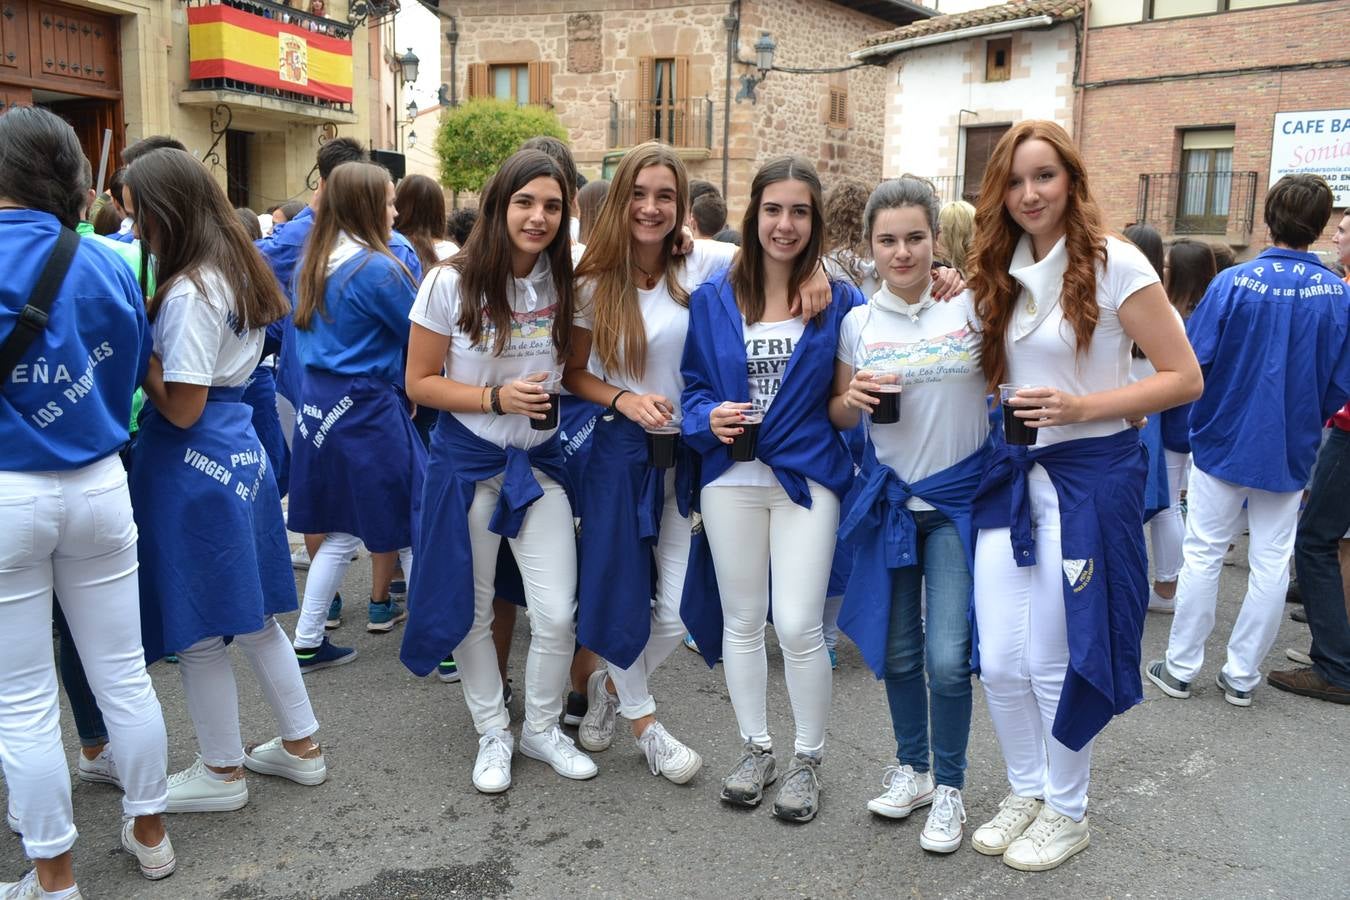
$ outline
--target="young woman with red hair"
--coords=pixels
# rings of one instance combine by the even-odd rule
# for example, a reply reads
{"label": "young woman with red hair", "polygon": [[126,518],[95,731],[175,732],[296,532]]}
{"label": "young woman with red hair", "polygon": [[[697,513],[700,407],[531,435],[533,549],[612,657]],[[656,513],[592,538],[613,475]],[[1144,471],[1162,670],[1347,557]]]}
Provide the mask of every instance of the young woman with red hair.
{"label": "young woman with red hair", "polygon": [[[995,817],[974,833],[974,848],[1027,872],[1053,868],[1088,845],[1086,805],[1092,739],[1108,721],[1142,699],[1138,656],[1149,587],[1142,527],[1146,455],[1131,421],[1193,399],[1201,392],[1201,374],[1178,317],[1173,314],[1154,270],[1137,248],[1106,233],[1079,154],[1065,130],[1051,121],[1027,121],[1010,128],[996,147],[985,174],[977,209],[971,283],[982,330],[982,360],[992,390],[1005,383],[1013,416],[1031,428],[1032,446],[1004,445],[987,473],[974,505],[976,659],[1012,787]],[[1130,382],[1130,343],[1137,343],[1156,367],[1156,374]]]}

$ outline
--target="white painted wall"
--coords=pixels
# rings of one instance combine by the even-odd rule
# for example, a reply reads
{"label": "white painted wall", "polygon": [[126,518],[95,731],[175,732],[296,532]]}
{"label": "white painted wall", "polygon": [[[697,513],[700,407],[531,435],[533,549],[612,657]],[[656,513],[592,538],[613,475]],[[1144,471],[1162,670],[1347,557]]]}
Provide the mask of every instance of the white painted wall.
{"label": "white painted wall", "polygon": [[[889,66],[884,174],[887,178],[909,173],[930,177],[956,175],[961,149],[957,122],[960,109],[974,111],[960,116],[960,125],[969,126],[1009,123],[1031,118],[1052,119],[1072,129],[1073,28],[1068,23],[1048,30],[1011,32],[1014,41],[1013,78],[1000,82],[984,82],[985,38],[917,48],[900,54]],[[973,49],[973,62],[967,59],[967,49]],[[1019,70],[1030,72],[1018,78]]]}

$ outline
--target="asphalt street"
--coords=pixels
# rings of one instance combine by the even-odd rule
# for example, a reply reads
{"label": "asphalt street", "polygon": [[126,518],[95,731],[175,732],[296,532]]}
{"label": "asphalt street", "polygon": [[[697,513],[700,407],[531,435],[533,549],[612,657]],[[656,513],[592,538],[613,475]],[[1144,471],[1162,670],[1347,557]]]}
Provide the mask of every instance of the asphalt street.
{"label": "asphalt street", "polygon": [[[144,881],[118,843],[119,793],[110,786],[75,782],[76,872],[85,898],[154,898],[403,900],[472,897],[935,897],[1342,898],[1350,896],[1343,832],[1350,815],[1350,709],[1260,688],[1248,710],[1225,704],[1212,682],[1245,587],[1246,564],[1224,568],[1216,630],[1192,700],[1171,701],[1145,681],[1145,702],[1111,724],[1095,744],[1090,807],[1092,847],[1053,872],[1026,875],[971,850],[968,833],[991,815],[1008,786],[978,683],[965,800],[970,821],[964,846],[949,857],[928,854],[917,845],[925,811],[899,823],[876,818],[865,809],[895,751],[882,685],[865,669],[852,645],[842,642],[823,775],[822,811],[813,823],[795,826],[773,819],[768,803],[754,812],[726,808],[717,801],[719,779],[737,761],[740,745],[722,673],[680,648],[653,680],[661,721],[704,756],[704,769],[690,784],[678,787],[651,775],[620,721],[615,745],[595,758],[601,772],[593,782],[566,782],[541,763],[516,755],[512,789],[499,796],[480,796],[469,784],[477,740],[458,686],[413,677],[396,659],[401,631],[387,636],[366,634],[363,620],[370,568],[363,559],[348,572],[349,620],[333,637],[361,652],[355,664],[307,676],[329,769],[328,782],[316,788],[250,774],[250,803],[237,813],[170,816],[169,825],[180,867],[160,884]],[[193,762],[195,741],[175,666],[160,662],[151,669],[168,724],[170,772]],[[276,728],[245,661],[236,653],[245,743],[269,740]],[[791,747],[790,711],[781,676],[782,660],[770,637],[770,723],[779,750]],[[1266,667],[1286,668],[1285,647],[1307,648],[1307,629],[1286,619]],[[27,868],[18,838],[0,835],[0,876],[13,880]],[[511,667],[517,690],[512,713],[519,727],[527,619],[519,617]],[[1165,645],[1170,617],[1148,616],[1143,659],[1157,658]],[[63,721],[72,771],[78,744],[67,711]]]}

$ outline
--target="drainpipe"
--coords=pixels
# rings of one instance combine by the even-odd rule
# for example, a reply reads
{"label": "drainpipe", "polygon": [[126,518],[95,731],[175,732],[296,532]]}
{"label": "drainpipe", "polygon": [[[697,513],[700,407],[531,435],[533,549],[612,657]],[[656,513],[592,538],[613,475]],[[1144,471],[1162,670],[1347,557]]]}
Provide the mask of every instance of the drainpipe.
{"label": "drainpipe", "polygon": [[1081,145],[1082,120],[1085,90],[1084,85],[1087,67],[1091,5],[1091,0],[1084,0],[1080,21],[1081,26],[1078,32],[1079,42],[1079,56],[1077,63],[1074,82],[1073,125],[1072,133],[1075,145]]}
{"label": "drainpipe", "polygon": [[459,37],[459,33],[455,16],[449,16],[450,28],[446,33],[450,54],[450,83],[449,100],[452,107],[457,105],[457,45]]}
{"label": "drainpipe", "polygon": [[722,152],[722,169],[721,186],[723,198],[727,197],[729,181],[729,145],[732,97],[733,64],[738,52],[738,34],[740,19],[740,0],[732,0],[724,24],[727,33],[723,117]]}

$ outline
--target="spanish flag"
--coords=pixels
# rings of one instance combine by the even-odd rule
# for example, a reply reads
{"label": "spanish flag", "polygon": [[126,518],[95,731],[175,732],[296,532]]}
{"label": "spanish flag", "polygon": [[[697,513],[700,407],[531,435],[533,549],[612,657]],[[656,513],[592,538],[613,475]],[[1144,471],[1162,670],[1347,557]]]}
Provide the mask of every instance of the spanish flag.
{"label": "spanish flag", "polygon": [[352,42],[313,31],[295,23],[285,23],[224,5],[211,5],[188,8],[191,79],[229,78],[249,84],[291,92],[327,101],[350,103],[353,99]]}

